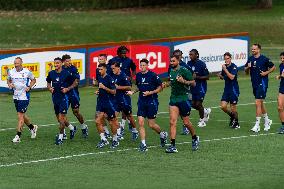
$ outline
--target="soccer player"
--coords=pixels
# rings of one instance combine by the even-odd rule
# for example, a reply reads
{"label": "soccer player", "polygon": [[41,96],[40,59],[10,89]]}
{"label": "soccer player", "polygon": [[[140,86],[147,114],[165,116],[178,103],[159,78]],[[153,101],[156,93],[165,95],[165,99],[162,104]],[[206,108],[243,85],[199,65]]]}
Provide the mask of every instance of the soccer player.
{"label": "soccer player", "polygon": [[200,119],[198,123],[198,127],[204,127],[206,126],[206,122],[209,120],[209,116],[211,112],[211,108],[205,108],[203,107],[203,103],[207,89],[207,80],[209,80],[209,73],[205,63],[199,59],[199,53],[196,49],[192,49],[189,53],[190,61],[188,61],[187,65],[191,68],[193,75],[194,80],[195,78],[196,85],[193,87],[191,87],[192,97],[192,107],[198,110]]}
{"label": "soccer player", "polygon": [[[72,111],[81,125],[82,135],[85,138],[87,138],[88,134],[88,127],[85,122],[83,117],[79,110],[80,104],[80,98],[79,93],[78,86],[73,89],[67,92],[68,100],[69,104],[71,104]],[[68,85],[72,85],[72,83],[76,80],[77,83],[81,82],[80,81],[80,75],[77,68],[71,63],[71,59],[70,55],[66,54],[62,56],[62,61],[64,65],[63,68],[64,69],[69,72],[72,77],[71,81],[70,79]]]}
{"label": "soccer player", "polygon": [[[228,52],[227,51],[224,55],[225,64],[222,65],[222,70],[218,75],[219,77],[225,81],[225,85],[223,94],[221,100],[220,106],[223,111],[230,116],[230,127],[235,129],[239,129],[240,128],[238,120],[238,115],[237,108],[238,98],[240,93],[237,78],[238,67],[231,61],[232,59],[232,55]],[[230,110],[227,108],[229,102],[230,104]]]}
{"label": "soccer player", "polygon": [[[129,49],[126,49],[128,48],[124,46],[120,46],[117,50],[117,56],[109,60],[109,67],[111,66],[113,62],[119,62],[121,65],[121,71],[126,74],[126,75],[131,83],[132,82],[132,78],[136,75],[136,66],[132,59],[131,60],[128,56],[127,58],[127,53],[129,53]],[[123,112],[122,114],[122,118],[120,126],[122,130],[123,133],[124,129],[126,121],[126,116]],[[130,131],[132,127],[129,121],[128,119],[128,122]]]}
{"label": "soccer player", "polygon": [[123,72],[122,74],[120,67],[120,63],[116,62],[113,62],[111,66],[113,73],[112,77],[114,80],[116,88],[116,95],[115,95],[118,108],[117,111],[119,112],[123,112],[126,116],[132,126],[132,139],[135,140],[138,138],[138,132],[136,128],[136,124],[134,119],[132,113],[131,99],[129,95],[126,94],[126,92],[131,90],[131,85],[127,77]]}
{"label": "soccer player", "polygon": [[261,45],[259,44],[253,44],[252,47],[251,52],[252,50],[252,56],[248,58],[248,60],[246,64],[245,65],[245,71],[246,73],[250,72],[251,80],[253,91],[254,97],[255,95],[256,113],[256,122],[254,126],[251,130],[251,131],[255,132],[259,132],[260,130],[260,126],[261,114],[265,120],[264,125],[264,131],[268,131],[269,130],[272,123],[272,120],[269,119],[264,103],[263,103],[266,97],[266,94],[268,86],[268,75],[275,70],[275,67],[271,60],[266,57],[260,53],[261,49]]}
{"label": "soccer player", "polygon": [[[178,59],[179,61],[179,65],[184,67],[191,71],[192,73],[191,67],[186,64],[182,59],[182,56],[183,52],[181,50],[177,49],[178,50],[174,50],[172,55],[174,55],[180,59]],[[182,133],[180,134],[184,135],[188,135],[189,133],[189,131],[185,125],[183,125],[182,129]],[[171,69],[171,65],[170,63],[168,70],[168,77],[169,77]],[[191,102],[192,98],[191,93],[189,92],[189,99]],[[188,87],[188,89],[190,92],[190,87]]]}
{"label": "soccer player", "polygon": [[36,80],[34,76],[31,71],[30,72],[27,68],[23,68],[22,64],[23,62],[21,57],[17,57],[14,61],[14,68],[8,72],[8,76],[7,81],[8,87],[13,90],[13,97],[15,106],[17,113],[18,118],[17,133],[15,137],[12,140],[13,143],[18,143],[22,140],[20,140],[23,129],[24,122],[29,128],[31,133],[31,138],[36,138],[36,137],[38,126],[32,124],[28,116],[25,114],[27,110],[29,104],[30,98],[30,91],[35,84]]}
{"label": "soccer player", "polygon": [[[104,64],[107,68],[107,73],[109,76],[113,75],[111,68],[107,63],[107,55],[105,54],[100,54],[98,57],[98,61],[99,65],[102,64]],[[104,133],[106,138],[111,138],[110,133],[107,126],[105,118],[103,122]],[[99,71],[99,67],[97,68],[96,69],[96,77],[94,81],[93,82],[95,86],[98,86],[98,81],[101,76]],[[99,112],[97,112],[96,114],[97,116]],[[120,137],[122,140],[122,137],[121,136],[117,136]],[[120,132],[120,130],[118,130],[119,132]],[[121,133],[119,133],[117,133],[119,134]]]}
{"label": "soccer player", "polygon": [[195,82],[192,76],[192,73],[187,69],[179,65],[178,56],[172,55],[170,61],[172,68],[170,75],[170,82],[163,83],[163,88],[166,87],[171,86],[171,93],[169,105],[170,121],[170,129],[171,145],[166,149],[166,153],[177,153],[178,151],[175,146],[176,130],[176,126],[178,117],[181,116],[184,124],[189,130],[192,136],[192,149],[197,151],[199,143],[199,137],[195,135],[195,130],[192,125],[189,119],[191,108],[190,102],[188,98],[188,86],[194,86]]}
{"label": "soccer player", "polygon": [[149,127],[155,131],[160,137],[161,146],[164,147],[166,143],[167,139],[167,132],[161,130],[160,126],[155,122],[156,117],[158,110],[158,97],[157,93],[161,92],[161,87],[162,83],[160,79],[157,74],[149,70],[148,69],[149,60],[143,58],[140,62],[140,66],[141,72],[137,73],[136,78],[136,84],[138,89],[134,91],[128,91],[128,95],[132,95],[139,91],[138,106],[138,112],[137,112],[139,127],[140,136],[141,138],[140,151],[143,152],[147,151],[146,138],[146,134],[144,125],[145,123],[145,119],[148,119],[148,123]]}
{"label": "soccer player", "polygon": [[110,125],[113,136],[112,141],[111,148],[116,148],[119,144],[117,133],[117,129],[119,128],[119,124],[116,115],[117,108],[116,105],[116,101],[115,97],[116,91],[115,84],[113,78],[109,76],[106,72],[107,72],[107,65],[105,64],[99,64],[99,67],[98,65],[100,76],[98,81],[99,85],[99,90],[95,92],[98,95],[97,100],[97,105],[96,109],[97,111],[96,120],[96,124],[98,132],[101,138],[101,139],[97,146],[98,148],[102,148],[107,145],[109,144],[109,143],[104,133],[103,122],[104,124],[105,117],[106,115]]}
{"label": "soccer player", "polygon": [[[78,86],[78,84],[77,80],[74,80],[73,77],[70,72],[62,68],[63,64],[61,58],[57,57],[54,61],[55,70],[50,71],[46,79],[47,83],[47,87],[48,89],[52,94],[52,100],[54,105],[54,109],[56,117],[59,123],[59,133],[56,137],[55,145],[61,145],[63,142],[64,130],[67,126],[70,130],[70,139],[73,139],[77,128],[68,123],[67,117],[66,116],[69,106],[68,95],[67,97],[68,92],[73,90],[74,88]],[[70,86],[70,81],[74,81],[73,82]]]}
{"label": "soccer player", "polygon": [[281,80],[280,83],[279,89],[278,102],[278,107],[279,117],[282,124],[279,130],[279,134],[284,134],[284,52],[281,52],[280,54],[281,64],[279,66],[280,71],[280,75],[277,76],[277,79]]}

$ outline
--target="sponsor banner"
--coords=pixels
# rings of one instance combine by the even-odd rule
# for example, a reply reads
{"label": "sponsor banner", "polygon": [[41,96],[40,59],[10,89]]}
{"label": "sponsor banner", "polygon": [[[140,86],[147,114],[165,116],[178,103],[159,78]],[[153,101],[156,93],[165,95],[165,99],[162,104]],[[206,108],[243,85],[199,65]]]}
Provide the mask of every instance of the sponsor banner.
{"label": "sponsor banner", "polygon": [[224,58],[223,56],[225,52],[230,52],[232,55],[232,62],[236,64],[239,68],[240,67],[244,66],[248,58],[248,51],[249,37],[243,37],[225,38],[218,38],[199,40],[194,41],[190,41],[174,42],[174,49],[180,49],[183,53],[183,58],[186,63],[189,59],[189,51],[192,49],[197,49],[199,53],[199,59],[205,62],[209,71],[212,72],[218,72],[222,70],[222,64],[224,64]]}
{"label": "sponsor banner", "polygon": [[46,77],[49,71],[53,70],[54,68],[53,62],[54,58],[58,57],[62,57],[62,55],[67,54],[71,55],[72,64],[77,67],[80,74],[81,81],[85,79],[86,49],[71,49],[73,50],[52,51],[38,52],[21,54],[5,55],[0,55],[1,78],[0,83],[0,87],[1,91],[8,91],[7,84],[7,75],[8,71],[14,67],[13,63],[16,57],[21,57],[23,60],[23,66],[29,69],[33,73],[37,80],[35,88],[46,88]]}
{"label": "sponsor banner", "polygon": [[[131,51],[127,55],[127,57],[131,58],[136,65],[137,69],[136,71],[139,72],[139,61],[144,58],[147,58],[149,61],[149,69],[158,74],[161,75],[167,72],[168,64],[169,64],[170,48],[170,43],[156,43],[154,44],[129,45],[125,46]],[[90,73],[90,78],[95,78],[96,74],[96,69],[98,65],[98,58],[99,54],[107,54],[107,59],[109,60],[115,56],[117,56],[117,48],[120,46],[112,46],[114,47],[97,48],[93,48],[89,49]]]}

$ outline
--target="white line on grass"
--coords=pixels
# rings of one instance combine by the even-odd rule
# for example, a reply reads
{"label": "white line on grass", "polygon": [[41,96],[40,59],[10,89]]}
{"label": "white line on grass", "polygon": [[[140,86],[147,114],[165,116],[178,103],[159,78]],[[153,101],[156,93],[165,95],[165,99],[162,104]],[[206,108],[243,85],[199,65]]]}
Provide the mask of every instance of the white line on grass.
{"label": "white line on grass", "polygon": [[[40,127],[48,127],[56,125],[58,125],[58,123],[50,123],[52,124],[37,125]],[[254,103],[249,103],[239,104],[236,106],[242,106],[253,105],[256,103],[252,102]],[[0,132],[4,131],[15,130],[15,128],[2,128],[4,129],[0,129]],[[268,102],[263,102],[267,104],[278,102],[276,101],[266,101]],[[213,107],[209,107],[212,109],[217,109],[221,106],[215,106]],[[168,112],[158,112],[158,114],[168,114]],[[95,120],[91,119],[90,120],[86,120],[86,122],[90,122]],[[72,121],[74,122],[69,122],[72,123],[78,123],[78,121]],[[191,109],[194,110],[196,109]],[[136,116],[135,114],[134,116]],[[239,122],[241,122],[240,120]]]}
{"label": "white line on grass", "polygon": [[[100,152],[94,152],[78,154],[65,156],[58,157],[45,159],[35,160],[22,162],[18,162],[7,164],[0,164],[0,168],[17,166],[20,165],[25,165],[29,164],[45,162],[54,161],[65,159],[68,159],[78,157],[90,156],[92,155],[107,154],[117,152],[124,152],[129,151],[138,150],[138,148],[128,148],[124,149],[112,150]],[[200,142],[210,142],[227,140],[238,139],[253,137],[261,136],[265,136],[277,134],[275,133],[268,133],[266,134],[260,134],[250,135],[238,136],[222,138],[210,139],[201,140]],[[175,143],[179,145],[187,144],[191,144],[191,140],[190,142],[187,142]],[[150,146],[147,148],[156,148],[161,146]]]}

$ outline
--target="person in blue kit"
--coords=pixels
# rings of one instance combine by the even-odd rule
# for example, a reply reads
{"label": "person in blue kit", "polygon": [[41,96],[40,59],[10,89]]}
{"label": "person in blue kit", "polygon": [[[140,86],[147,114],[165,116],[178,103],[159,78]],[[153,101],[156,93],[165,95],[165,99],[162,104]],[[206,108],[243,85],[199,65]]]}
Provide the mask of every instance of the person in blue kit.
{"label": "person in blue kit", "polygon": [[[68,92],[67,94],[68,98],[68,101],[71,105],[72,111],[75,116],[81,125],[82,135],[85,138],[87,138],[88,134],[88,127],[84,120],[84,118],[80,112],[79,110],[80,106],[80,98],[79,93],[78,86]],[[71,59],[70,55],[66,54],[62,56],[63,68],[63,69],[67,71],[71,74],[72,78],[73,79],[68,82],[70,82],[69,85],[70,85],[76,80],[77,83],[81,82],[80,81],[80,75],[77,68],[71,63]]]}
{"label": "person in blue kit", "polygon": [[137,106],[138,104],[138,112],[137,112],[139,127],[140,136],[141,138],[140,151],[143,152],[147,151],[146,138],[146,134],[144,125],[145,123],[145,119],[148,119],[148,123],[149,127],[155,131],[160,137],[161,146],[164,147],[167,141],[167,136],[168,136],[167,132],[161,130],[160,126],[155,122],[156,117],[158,112],[158,105],[159,105],[157,92],[158,94],[162,89],[162,83],[158,75],[152,71],[148,70],[148,66],[149,62],[147,59],[141,59],[140,62],[140,66],[141,72],[137,73],[136,77],[136,81],[137,89],[133,91],[128,91],[128,95],[132,95],[137,92],[139,92],[139,96]]}
{"label": "person in blue kit", "polygon": [[281,52],[280,54],[281,64],[279,66],[280,73],[277,77],[280,81],[279,91],[278,100],[278,107],[279,117],[281,122],[281,126],[278,133],[280,134],[284,134],[284,52]]}
{"label": "person in blue kit", "polygon": [[[129,81],[132,82],[132,80],[136,74],[136,66],[132,59],[131,60],[128,56],[127,58],[127,53],[129,53],[129,49],[125,46],[119,46],[117,50],[117,56],[116,56],[109,60],[108,66],[110,67],[111,66],[113,62],[118,62],[120,63],[121,71],[127,75]],[[122,117],[120,125],[123,134],[126,121],[126,116],[123,112],[122,114]],[[132,128],[132,127],[129,120],[128,121],[129,126],[130,132]]]}
{"label": "person in blue kit", "polygon": [[[120,63],[116,62],[113,62],[111,66],[113,73],[112,77],[114,80],[116,88],[116,96],[115,94],[117,105],[117,111],[119,112],[123,112],[126,116],[132,126],[132,139],[135,140],[138,138],[138,134],[139,134],[136,128],[136,124],[133,116],[132,113],[131,99],[129,95],[125,94],[128,93],[126,92],[131,90],[131,85],[127,77],[123,72],[122,74],[120,67]],[[118,130],[118,135],[122,137],[124,137],[120,135],[122,134],[120,128]]]}
{"label": "person in blue kit", "polygon": [[[98,58],[98,62],[99,64],[97,68],[96,69],[96,76],[97,77],[93,78],[93,84],[96,86],[98,86],[98,81],[101,76],[99,70],[99,66],[100,64],[104,64],[107,68],[107,69],[106,73],[110,76],[114,75],[113,74],[111,68],[112,67],[107,64],[107,55],[105,54],[99,54]],[[107,124],[105,119],[103,122],[104,133],[106,138],[111,138],[109,128],[108,130]],[[120,135],[120,133],[116,133],[119,135]],[[96,113],[96,114],[97,115],[99,112]],[[119,136],[120,138],[122,137],[120,136]]]}
{"label": "person in blue kit", "polygon": [[[57,57],[54,61],[55,70],[50,71],[46,79],[47,83],[47,87],[48,89],[52,94],[52,102],[53,100],[55,114],[59,123],[59,133],[56,137],[56,139],[55,144],[59,145],[63,143],[63,140],[64,130],[67,125],[70,130],[70,139],[73,139],[77,128],[68,123],[68,121],[66,115],[69,107],[69,103],[67,93],[72,90],[76,87],[78,86],[78,84],[77,80],[74,80],[72,75],[66,70],[65,71],[62,67],[62,62],[61,58]],[[73,81],[74,82],[70,85],[71,81]]]}
{"label": "person in blue kit", "polygon": [[[183,56],[182,58],[183,52],[179,49],[177,49],[173,51],[172,55],[178,57],[179,65],[186,68],[187,69],[192,72],[191,68],[182,60]],[[182,127],[182,133],[180,134],[184,135],[188,135],[190,132],[186,126],[184,124]],[[168,79],[170,79],[170,72],[172,68],[171,63],[168,68]],[[189,94],[189,99],[191,102],[192,98],[191,92],[187,93]],[[190,85],[189,87],[188,85],[188,89],[190,92]]]}
{"label": "person in blue kit", "polygon": [[203,107],[203,103],[207,90],[207,80],[209,80],[209,73],[205,63],[199,59],[199,53],[196,49],[192,49],[189,53],[190,61],[188,61],[187,65],[191,68],[193,75],[194,80],[195,78],[196,84],[194,87],[191,87],[192,97],[192,107],[197,110],[198,110],[200,119],[198,123],[198,127],[204,127],[206,126],[206,122],[209,120],[209,116],[211,112],[211,108],[205,108]]}
{"label": "person in blue kit", "polygon": [[255,95],[256,113],[256,122],[251,131],[256,132],[256,133],[260,131],[260,126],[261,114],[263,117],[265,122],[264,123],[264,131],[269,131],[270,127],[273,121],[269,119],[264,103],[268,86],[268,75],[275,70],[275,67],[271,60],[266,57],[260,53],[261,49],[261,45],[259,44],[253,44],[251,50],[253,55],[249,57],[248,60],[245,65],[245,72],[250,74],[253,91],[254,97]]}
{"label": "person in blue kit", "polygon": [[107,145],[109,144],[109,143],[105,135],[103,126],[105,118],[106,117],[110,125],[113,136],[112,141],[111,148],[115,148],[118,147],[119,143],[117,134],[117,130],[119,126],[119,124],[116,115],[117,109],[116,98],[115,100],[116,89],[115,84],[113,78],[109,76],[106,72],[107,72],[107,65],[105,64],[99,64],[99,68],[100,76],[98,79],[99,88],[96,92],[97,96],[98,95],[97,99],[96,116],[96,120],[95,120],[98,132],[101,138],[101,139],[97,146],[98,148],[102,148]]}
{"label": "person in blue kit", "polygon": [[[237,108],[238,98],[240,93],[239,91],[239,87],[237,79],[238,68],[237,67],[231,60],[232,60],[232,55],[228,52],[227,51],[224,55],[225,64],[222,65],[222,70],[218,75],[219,77],[225,81],[225,85],[223,94],[221,100],[220,106],[223,111],[230,116],[230,127],[235,129],[239,129],[240,127],[238,120],[238,115]],[[228,105],[230,102],[230,110],[228,109]]]}

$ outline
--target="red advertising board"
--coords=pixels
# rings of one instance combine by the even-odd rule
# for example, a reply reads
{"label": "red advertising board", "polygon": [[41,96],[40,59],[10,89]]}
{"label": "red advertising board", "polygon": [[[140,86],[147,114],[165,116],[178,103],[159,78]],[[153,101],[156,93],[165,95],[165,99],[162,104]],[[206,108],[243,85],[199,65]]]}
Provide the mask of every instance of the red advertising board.
{"label": "red advertising board", "polygon": [[[158,44],[153,44],[133,45],[129,45],[125,46],[131,51],[126,55],[133,60],[137,67],[137,72],[139,72],[139,61],[144,58],[147,58],[149,61],[149,69],[156,73],[160,75],[166,73],[168,68],[169,63],[170,49],[170,43],[162,43]],[[118,46],[112,46],[114,47],[96,48],[89,49],[90,65],[90,78],[94,78],[96,74],[96,70],[98,63],[98,55],[101,54],[107,54],[108,56],[108,61],[112,58],[117,55],[117,50]]]}

